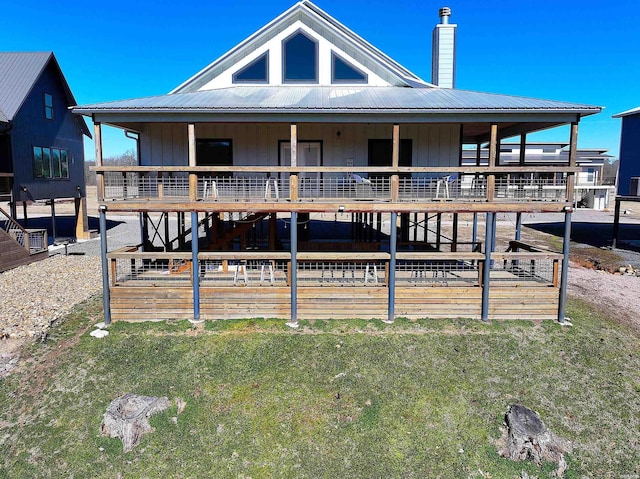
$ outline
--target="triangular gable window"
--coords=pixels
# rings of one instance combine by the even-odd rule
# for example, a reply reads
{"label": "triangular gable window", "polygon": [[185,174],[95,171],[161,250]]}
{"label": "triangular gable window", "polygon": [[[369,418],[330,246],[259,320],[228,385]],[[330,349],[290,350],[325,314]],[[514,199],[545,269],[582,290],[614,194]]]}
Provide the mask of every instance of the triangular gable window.
{"label": "triangular gable window", "polygon": [[332,83],[367,83],[367,74],[363,72],[340,57],[334,52],[332,52]]}
{"label": "triangular gable window", "polygon": [[283,41],[283,83],[318,83],[318,42],[309,37],[300,30]]}
{"label": "triangular gable window", "polygon": [[233,83],[268,83],[269,79],[268,60],[268,52],[267,52],[233,74]]}

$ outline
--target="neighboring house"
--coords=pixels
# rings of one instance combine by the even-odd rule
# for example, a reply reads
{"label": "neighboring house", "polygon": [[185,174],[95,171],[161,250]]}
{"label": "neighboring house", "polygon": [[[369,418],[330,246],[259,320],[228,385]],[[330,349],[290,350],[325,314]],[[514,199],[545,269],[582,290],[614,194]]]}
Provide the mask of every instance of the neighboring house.
{"label": "neighboring house", "polygon": [[614,118],[622,118],[620,153],[619,159],[620,161],[618,181],[618,194],[624,196],[635,196],[640,197],[640,107],[639,107],[614,115]]}
{"label": "neighboring house", "polygon": [[[613,243],[614,248],[618,245],[619,239],[619,231],[620,201],[631,202],[640,202],[640,107],[639,107],[614,115],[613,118],[622,118],[618,179],[618,186],[615,209]],[[638,238],[627,238],[624,243],[638,247]]]}
{"label": "neighboring house", "polygon": [[[611,197],[615,195],[615,185],[604,177],[604,167],[606,162],[610,162],[613,157],[607,154],[608,149],[576,149],[576,166],[579,170],[575,175],[576,205],[601,210],[609,207]],[[543,142],[527,143],[524,149],[524,159],[520,156],[521,148],[520,143],[501,142],[497,154],[497,164],[502,165],[518,166],[522,160],[524,165],[537,166],[543,166],[569,164],[569,143],[549,143]],[[462,166],[488,166],[489,146],[485,144],[481,147],[479,153],[477,148],[462,150]],[[546,173],[542,171],[529,173],[529,179],[555,179],[564,183],[566,179],[566,173]]]}
{"label": "neighboring house", "polygon": [[82,238],[88,234],[87,226],[83,136],[91,134],[83,117],[72,113],[69,108],[77,104],[53,52],[0,52],[0,193],[12,203],[10,216],[16,220],[16,204],[22,203],[25,223],[27,222],[27,206],[30,202],[42,200],[50,203],[55,233],[55,201],[59,199],[76,199],[78,218],[77,235]]}
{"label": "neighboring house", "polygon": [[[564,319],[569,227],[561,255],[520,243],[521,212],[561,213],[569,226],[574,195],[578,122],[584,116],[600,112],[601,107],[454,89],[456,25],[449,23],[449,8],[440,9],[441,23],[434,28],[433,82],[424,81],[309,1],[301,1],[166,95],[80,106],[73,111],[94,117],[97,151],[96,166],[101,225],[110,213],[141,212],[141,237],[131,237],[132,247],[109,252],[104,226],[102,232],[104,291],[106,318],[136,320],[190,318],[194,320],[251,317],[281,317],[296,325],[298,319],[428,317]],[[569,160],[547,165],[501,165],[495,161],[500,140],[516,136],[525,144],[527,133],[570,124]],[[102,165],[101,123],[138,133],[140,154],[138,167],[109,167]],[[498,212],[516,213],[516,228],[507,251],[496,251],[495,217]],[[489,143],[489,161],[487,166],[463,166],[462,153],[466,146]],[[514,186],[510,175],[539,178],[541,172],[561,179],[524,180]],[[474,230],[459,234],[462,213]],[[178,236],[170,235],[173,213],[178,219]],[[478,235],[479,219],[483,219],[484,234]]]}

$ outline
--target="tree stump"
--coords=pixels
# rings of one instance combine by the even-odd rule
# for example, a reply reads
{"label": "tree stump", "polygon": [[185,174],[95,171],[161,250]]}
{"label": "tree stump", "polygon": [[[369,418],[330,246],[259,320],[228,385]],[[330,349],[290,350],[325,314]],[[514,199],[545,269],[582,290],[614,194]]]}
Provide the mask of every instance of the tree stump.
{"label": "tree stump", "polygon": [[101,427],[101,435],[122,439],[124,452],[128,452],[138,445],[143,435],[153,430],[148,421],[149,417],[168,408],[171,404],[167,397],[157,397],[143,396],[127,393],[111,402],[104,415]]}
{"label": "tree stump", "polygon": [[515,461],[531,460],[540,466],[543,461],[553,462],[559,465],[556,475],[561,476],[566,468],[566,463],[564,459],[564,452],[569,452],[571,448],[570,443],[560,438],[547,428],[537,413],[522,405],[510,405],[505,416],[506,429],[504,437],[504,447],[500,455]]}

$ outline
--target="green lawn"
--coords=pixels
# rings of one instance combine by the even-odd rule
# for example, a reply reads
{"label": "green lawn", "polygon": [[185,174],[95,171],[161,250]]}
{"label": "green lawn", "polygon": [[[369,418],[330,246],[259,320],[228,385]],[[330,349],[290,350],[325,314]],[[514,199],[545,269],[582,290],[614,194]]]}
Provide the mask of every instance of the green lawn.
{"label": "green lawn", "polygon": [[[518,478],[522,471],[538,477],[550,477],[553,467],[510,462],[498,456],[495,445],[508,404],[520,403],[538,411],[551,430],[574,443],[565,478],[633,476],[640,473],[640,338],[581,303],[570,302],[569,312],[575,327],[525,321],[486,324],[469,320],[397,322],[393,325],[361,321],[304,323],[300,331],[289,330],[282,321],[249,320],[208,323],[205,333],[194,334],[186,322],[171,324],[113,324],[108,337],[99,341],[88,336],[87,326],[99,321],[100,301],[98,297],[79,308],[53,332],[47,343],[34,345],[20,371],[0,383],[0,478],[117,478],[196,478],[200,477],[385,478],[405,477],[428,478]],[[175,406],[151,419],[155,429],[134,451],[124,454],[120,440],[99,437],[100,421],[109,401],[126,392],[185,399],[187,408],[179,415]]]}

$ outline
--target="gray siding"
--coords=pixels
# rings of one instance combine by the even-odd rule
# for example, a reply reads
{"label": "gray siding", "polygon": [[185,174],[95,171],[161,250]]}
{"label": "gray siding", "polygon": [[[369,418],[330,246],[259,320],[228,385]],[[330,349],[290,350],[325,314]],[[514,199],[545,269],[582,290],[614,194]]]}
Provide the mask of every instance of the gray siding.
{"label": "gray siding", "polygon": [[[80,186],[83,197],[85,193],[83,134],[76,116],[68,110],[67,97],[62,81],[53,63],[50,61],[15,117],[11,134],[11,147],[14,169],[14,192],[16,199],[23,199],[19,192],[22,187],[27,187],[27,195],[30,200],[73,197],[77,195],[76,186]],[[34,178],[32,146],[54,147],[68,150],[69,166],[69,179],[48,179]],[[43,98],[44,92],[52,94],[54,107],[54,120],[48,120],[44,118]]]}
{"label": "gray siding", "polygon": [[622,117],[622,128],[620,152],[620,163],[618,187],[618,194],[623,195],[631,195],[630,188],[631,177],[640,177],[640,113],[633,115]]}
{"label": "gray siding", "polygon": [[[360,166],[366,166],[368,161],[368,139],[392,138],[392,126],[381,124],[299,124],[298,129],[298,141],[311,140],[323,141],[323,166],[346,166],[348,159],[353,159],[354,169]],[[196,124],[196,138],[230,138],[233,142],[234,165],[263,166],[274,166],[278,164],[278,141],[289,139],[289,125],[280,123],[264,124],[245,123],[241,124]],[[456,124],[409,124],[400,126],[401,138],[413,140],[413,166],[459,166],[460,126]],[[186,166],[188,162],[187,129],[186,124],[166,124],[157,123],[144,125],[140,136],[141,166]]]}

